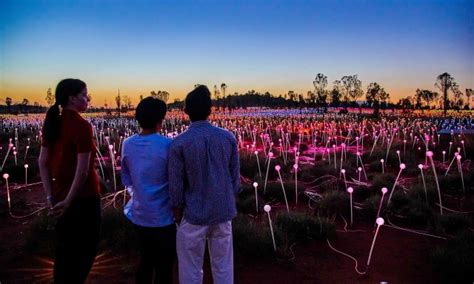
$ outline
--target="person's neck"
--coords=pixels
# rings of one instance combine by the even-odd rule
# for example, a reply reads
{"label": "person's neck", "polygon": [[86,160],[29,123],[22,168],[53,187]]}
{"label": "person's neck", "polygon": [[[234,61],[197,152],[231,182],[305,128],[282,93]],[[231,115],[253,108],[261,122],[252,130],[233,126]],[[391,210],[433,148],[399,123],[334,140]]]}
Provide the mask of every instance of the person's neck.
{"label": "person's neck", "polygon": [[158,130],[156,129],[142,129],[140,133],[141,137],[142,136],[153,134],[156,134]]}
{"label": "person's neck", "polygon": [[67,110],[73,111],[79,113],[79,111],[73,106],[67,105],[69,106],[66,106],[62,109]]}

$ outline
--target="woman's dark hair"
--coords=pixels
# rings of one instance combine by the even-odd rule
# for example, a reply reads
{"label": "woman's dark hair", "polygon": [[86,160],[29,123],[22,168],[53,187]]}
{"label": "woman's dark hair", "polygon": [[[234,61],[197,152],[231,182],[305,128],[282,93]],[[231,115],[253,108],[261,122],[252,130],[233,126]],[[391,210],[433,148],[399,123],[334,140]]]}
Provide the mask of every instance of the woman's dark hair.
{"label": "woman's dark hair", "polygon": [[135,118],[143,129],[154,129],[158,123],[164,119],[167,109],[166,104],[162,100],[155,98],[151,97],[147,97],[141,100],[136,109]]}
{"label": "woman's dark hair", "polygon": [[78,79],[64,79],[58,83],[55,92],[55,104],[48,109],[45,119],[43,127],[43,138],[46,142],[50,143],[54,143],[60,135],[60,111],[59,106],[64,107],[69,103],[69,97],[78,95],[86,86],[86,83]]}
{"label": "woman's dark hair", "polygon": [[185,101],[185,113],[189,115],[191,121],[203,120],[207,119],[211,112],[212,101],[211,100],[211,94],[206,85],[200,85],[197,87],[186,96]]}

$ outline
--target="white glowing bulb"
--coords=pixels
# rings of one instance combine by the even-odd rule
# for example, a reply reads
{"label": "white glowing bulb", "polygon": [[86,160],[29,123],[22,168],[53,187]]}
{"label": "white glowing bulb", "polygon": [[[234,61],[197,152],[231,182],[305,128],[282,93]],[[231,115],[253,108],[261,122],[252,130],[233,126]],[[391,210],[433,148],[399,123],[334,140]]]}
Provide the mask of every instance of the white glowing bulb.
{"label": "white glowing bulb", "polygon": [[358,167],[358,170],[359,172],[362,171],[362,167]]}
{"label": "white glowing bulb", "polygon": [[380,162],[383,163],[384,163],[384,159],[380,159]]}
{"label": "white glowing bulb", "polygon": [[256,183],[255,181],[253,184],[254,187],[257,187],[258,185],[257,181]]}
{"label": "white glowing bulb", "polygon": [[24,168],[28,168],[28,164],[26,164],[25,163]]}
{"label": "white glowing bulb", "polygon": [[423,164],[419,164],[418,167],[421,171],[423,168]]}
{"label": "white glowing bulb", "polygon": [[3,178],[6,179],[10,178],[9,177],[9,175],[10,174],[7,173],[3,174]]}
{"label": "white glowing bulb", "polygon": [[377,218],[376,222],[378,226],[382,226],[384,223],[384,219],[380,217],[378,218]]}
{"label": "white glowing bulb", "polygon": [[271,206],[267,204],[267,205],[264,206],[264,211],[268,213],[269,212],[271,211]]}
{"label": "white glowing bulb", "polygon": [[109,145],[108,146],[109,150],[112,150],[113,149],[113,145],[111,144]]}
{"label": "white glowing bulb", "polygon": [[346,170],[345,169],[341,169],[341,173],[344,174],[345,174]]}

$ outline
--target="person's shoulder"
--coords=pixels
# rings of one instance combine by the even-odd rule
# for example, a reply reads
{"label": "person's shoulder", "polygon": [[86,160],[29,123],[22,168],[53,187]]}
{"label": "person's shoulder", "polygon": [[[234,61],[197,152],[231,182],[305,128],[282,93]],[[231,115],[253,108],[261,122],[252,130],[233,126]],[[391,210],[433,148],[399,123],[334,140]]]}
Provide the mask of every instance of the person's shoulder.
{"label": "person's shoulder", "polygon": [[158,143],[163,145],[168,146],[171,144],[172,140],[172,139],[165,136],[157,133],[154,137],[154,138]]}
{"label": "person's shoulder", "polygon": [[124,147],[131,144],[136,140],[138,135],[136,134],[134,134],[124,139],[122,146],[123,144],[123,148]]}
{"label": "person's shoulder", "polygon": [[214,126],[213,126],[216,132],[223,136],[224,137],[233,140],[235,140],[235,137],[233,133],[226,129],[220,127]]}

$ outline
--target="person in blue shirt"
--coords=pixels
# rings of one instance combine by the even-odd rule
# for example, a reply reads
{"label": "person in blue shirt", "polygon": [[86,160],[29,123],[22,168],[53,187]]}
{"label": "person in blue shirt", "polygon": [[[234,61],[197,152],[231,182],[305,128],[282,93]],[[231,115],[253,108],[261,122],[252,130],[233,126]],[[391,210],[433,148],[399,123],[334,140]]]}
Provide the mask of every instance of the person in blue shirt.
{"label": "person in blue shirt", "polygon": [[186,96],[185,103],[185,113],[189,116],[191,123],[188,129],[174,139],[170,147],[169,162],[169,178],[171,198],[176,220],[180,223],[177,233],[176,243],[178,258],[179,282],[185,284],[202,283],[203,275],[202,270],[206,241],[208,245],[213,279],[214,284],[230,284],[234,282],[233,271],[233,252],[232,229],[231,220],[237,215],[235,197],[240,190],[240,172],[237,142],[233,134],[226,130],[213,126],[207,119],[211,112],[211,103],[210,92],[206,86],[200,85]]}
{"label": "person in blue shirt", "polygon": [[163,101],[148,96],[137,105],[135,117],[141,128],[141,132],[130,137],[123,142],[121,160],[121,177],[123,185],[129,190],[131,198],[124,208],[125,216],[132,222],[138,236],[139,248],[141,257],[136,275],[136,283],[172,283],[173,267],[176,256],[176,227],[170,200],[167,169],[168,165],[168,153],[172,140],[156,133],[161,129],[166,112],[166,105]]}

